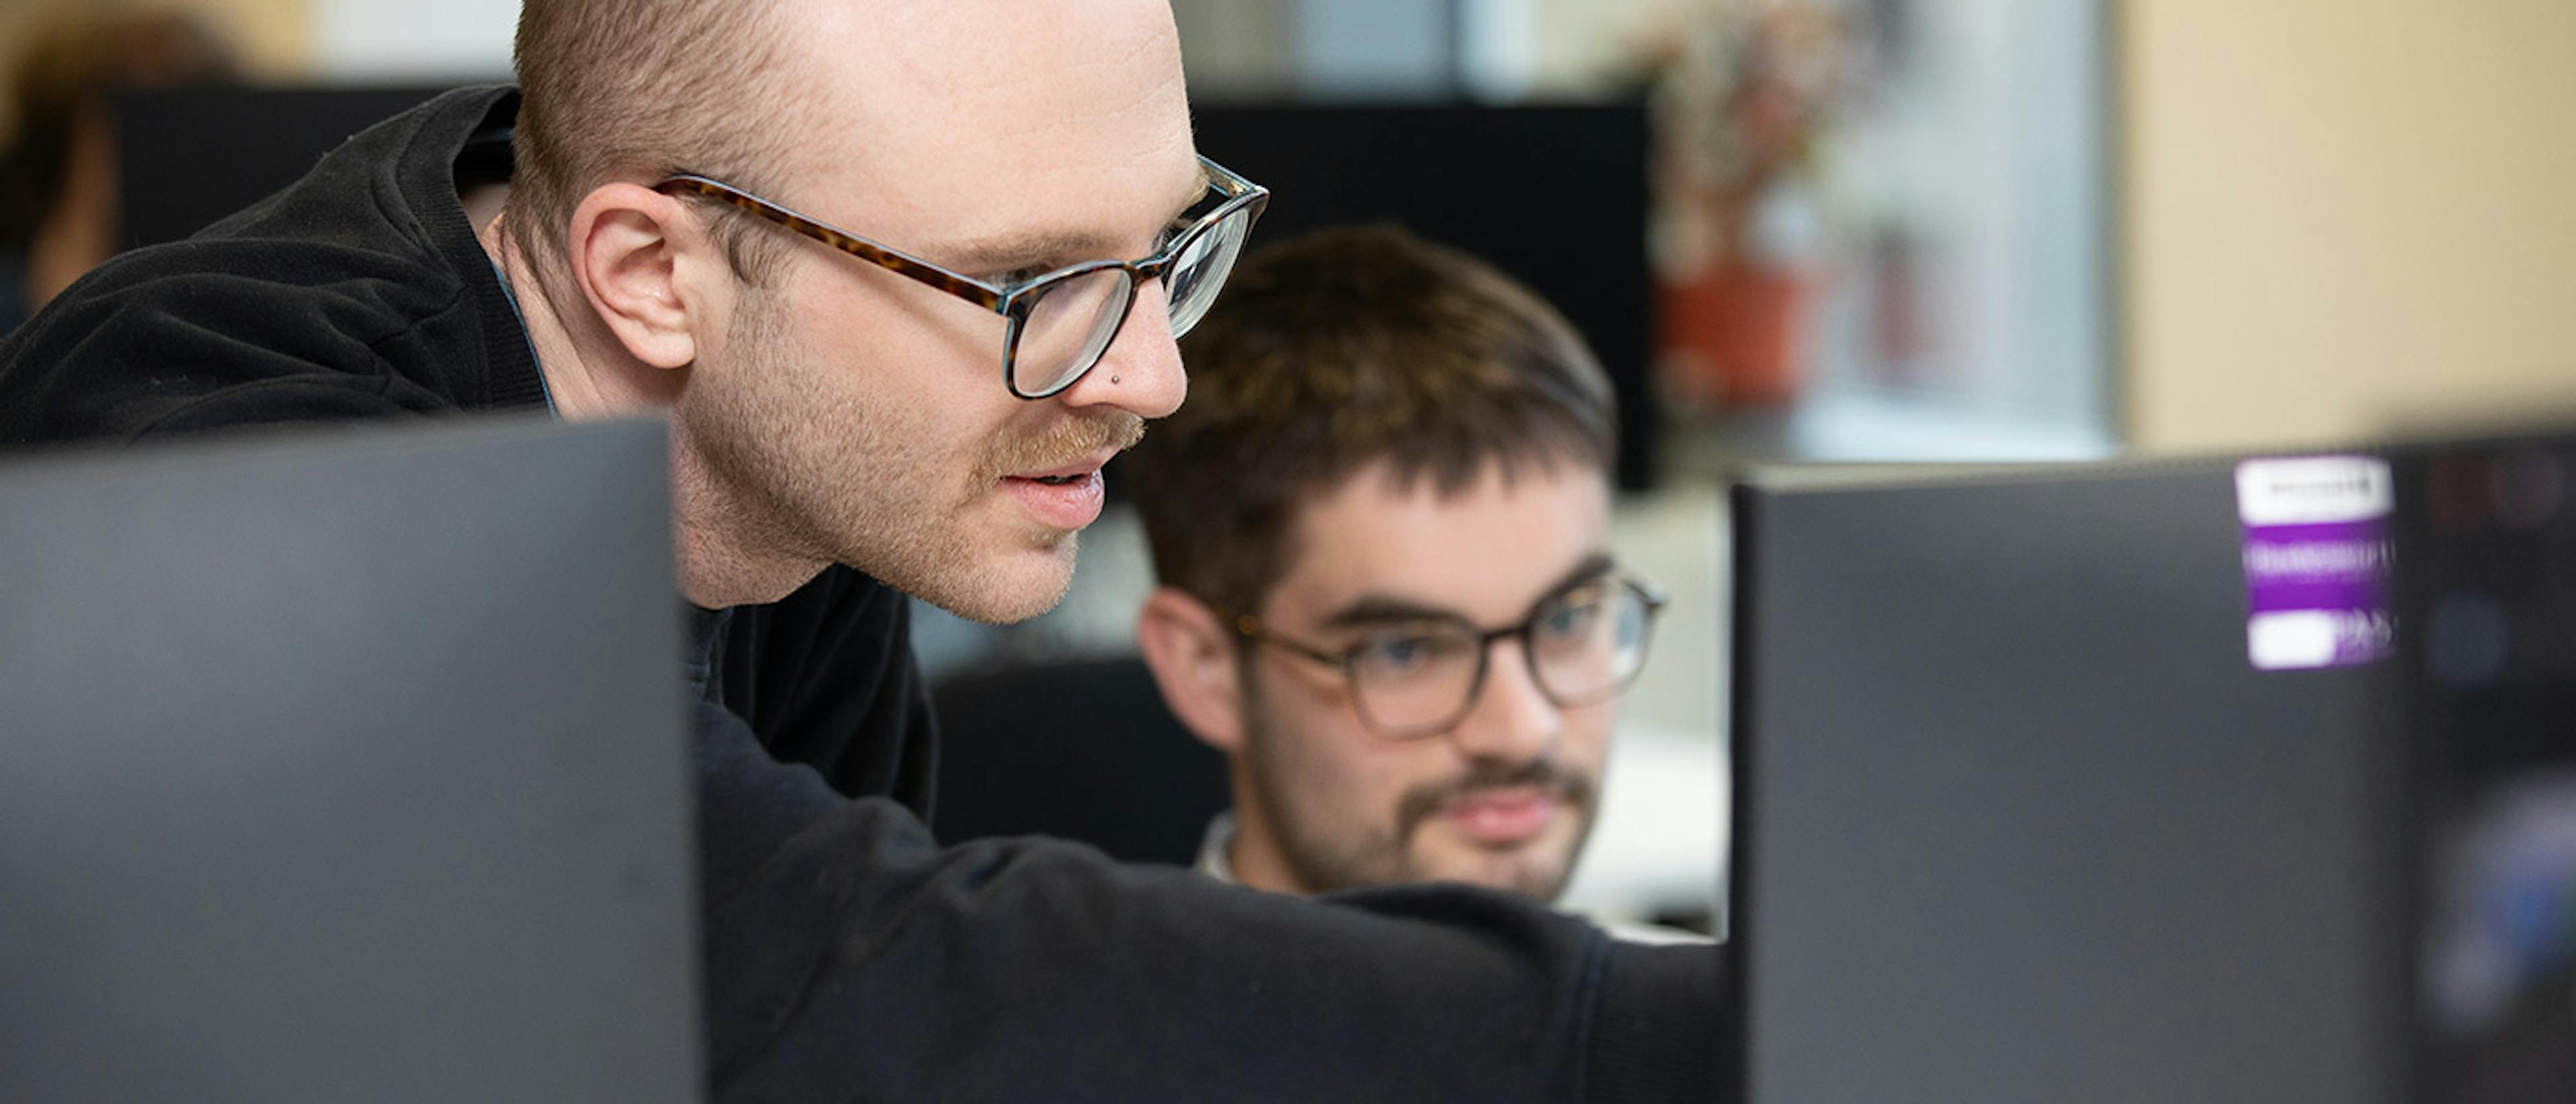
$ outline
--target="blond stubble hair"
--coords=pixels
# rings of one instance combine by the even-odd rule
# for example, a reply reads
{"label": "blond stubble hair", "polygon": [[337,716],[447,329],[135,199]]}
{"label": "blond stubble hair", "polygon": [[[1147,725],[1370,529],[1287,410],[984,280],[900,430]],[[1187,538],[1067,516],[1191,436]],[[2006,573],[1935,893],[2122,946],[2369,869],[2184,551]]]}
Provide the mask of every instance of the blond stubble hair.
{"label": "blond stubble hair", "polygon": [[[789,14],[778,0],[524,0],[513,54],[522,95],[512,140],[514,167],[503,228],[554,294],[566,292],[568,222],[583,198],[601,185],[621,181],[650,184],[681,170],[709,175],[755,191],[775,192],[792,151],[785,138],[805,130],[797,116],[794,67],[784,29]],[[746,225],[748,218],[718,213],[714,228],[737,272],[747,283],[765,286],[786,254],[782,244]]]}

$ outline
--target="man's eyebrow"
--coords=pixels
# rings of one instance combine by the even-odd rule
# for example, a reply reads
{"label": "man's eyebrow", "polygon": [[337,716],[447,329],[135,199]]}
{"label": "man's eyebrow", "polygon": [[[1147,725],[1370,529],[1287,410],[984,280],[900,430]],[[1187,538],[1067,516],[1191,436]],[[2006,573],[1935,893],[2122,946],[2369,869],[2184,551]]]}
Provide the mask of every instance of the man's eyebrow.
{"label": "man's eyebrow", "polygon": [[[1327,615],[1319,624],[1325,630],[1358,629],[1425,621],[1448,621],[1475,625],[1473,621],[1458,611],[1388,595],[1364,594]],[[1544,588],[1533,605],[1608,573],[1614,566],[1613,557],[1606,551],[1595,550]]]}
{"label": "man's eyebrow", "polygon": [[[1107,235],[1091,231],[1041,231],[960,242],[935,253],[946,264],[972,276],[1014,271],[1018,269],[1102,259],[1137,259],[1118,256],[1124,245]],[[1171,220],[1190,210],[1214,183],[1205,165],[1193,158],[1190,192],[1171,207]]]}
{"label": "man's eyebrow", "polygon": [[969,275],[986,276],[1025,268],[1072,262],[1073,258],[1106,259],[1113,247],[1101,234],[1086,232],[1036,232],[963,242],[938,251],[944,262]]}
{"label": "man's eyebrow", "polygon": [[1607,550],[1595,550],[1586,556],[1543,591],[1538,601],[1542,602],[1608,573],[1615,567],[1615,560]]}
{"label": "man's eyebrow", "polygon": [[1370,628],[1384,625],[1437,620],[1469,623],[1462,613],[1456,611],[1384,595],[1364,595],[1339,607],[1321,621],[1321,627],[1328,630]]}

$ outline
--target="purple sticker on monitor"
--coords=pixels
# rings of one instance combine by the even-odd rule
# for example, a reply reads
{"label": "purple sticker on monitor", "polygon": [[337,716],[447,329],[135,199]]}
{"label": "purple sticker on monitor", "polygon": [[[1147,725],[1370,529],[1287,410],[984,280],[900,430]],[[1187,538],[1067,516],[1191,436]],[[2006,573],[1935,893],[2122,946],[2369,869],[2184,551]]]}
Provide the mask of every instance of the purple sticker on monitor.
{"label": "purple sticker on monitor", "polygon": [[2381,460],[2353,455],[2248,460],[2237,465],[2236,478],[2248,599],[2247,645],[2250,662],[2261,670],[2293,670],[2356,665],[2386,658],[2394,648],[2388,589],[2391,555],[2388,521],[2394,498],[2389,466]]}

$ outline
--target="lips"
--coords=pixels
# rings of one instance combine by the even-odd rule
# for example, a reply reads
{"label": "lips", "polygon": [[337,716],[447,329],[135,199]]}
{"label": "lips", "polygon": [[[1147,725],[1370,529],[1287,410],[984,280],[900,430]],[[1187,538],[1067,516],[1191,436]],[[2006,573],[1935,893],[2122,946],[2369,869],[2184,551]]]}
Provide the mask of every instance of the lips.
{"label": "lips", "polygon": [[1001,479],[999,488],[1008,491],[1039,523],[1051,528],[1069,531],[1084,528],[1099,516],[1105,496],[1100,469],[1115,452],[1039,470],[1012,474]]}
{"label": "lips", "polygon": [[1514,786],[1472,791],[1449,801],[1440,808],[1440,817],[1470,839],[1486,846],[1508,846],[1527,842],[1545,831],[1564,807],[1555,788],[1535,786]]}
{"label": "lips", "polygon": [[1019,479],[1051,483],[1071,483],[1096,474],[1115,456],[1115,451],[1110,451],[1079,459],[1055,467],[1039,470],[1013,473],[1005,479]]}

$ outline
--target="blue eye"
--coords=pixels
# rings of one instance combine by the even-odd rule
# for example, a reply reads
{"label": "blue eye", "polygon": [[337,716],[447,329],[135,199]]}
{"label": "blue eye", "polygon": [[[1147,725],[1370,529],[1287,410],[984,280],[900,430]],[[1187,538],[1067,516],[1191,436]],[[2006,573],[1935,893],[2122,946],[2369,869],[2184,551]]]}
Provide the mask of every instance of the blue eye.
{"label": "blue eye", "polygon": [[1365,661],[1373,666],[1390,670],[1408,669],[1419,664],[1431,649],[1422,637],[1401,637],[1371,641],[1364,655]]}
{"label": "blue eye", "polygon": [[1537,627],[1539,634],[1548,639],[1565,640],[1581,638],[1594,632],[1601,617],[1604,595],[1596,588],[1588,588],[1564,597],[1540,615]]}
{"label": "blue eye", "polygon": [[1453,633],[1416,631],[1372,636],[1357,647],[1354,653],[1358,669],[1363,678],[1382,681],[1416,677],[1472,662],[1476,644]]}

